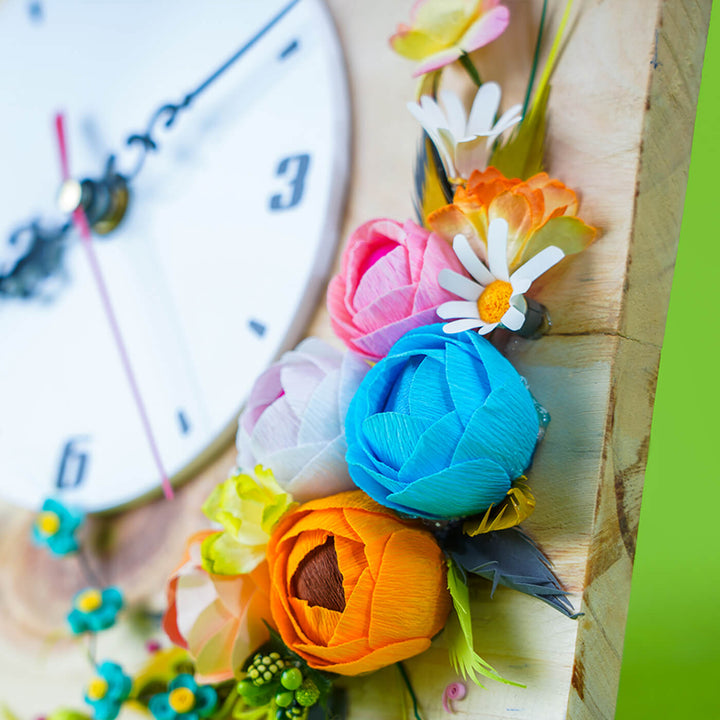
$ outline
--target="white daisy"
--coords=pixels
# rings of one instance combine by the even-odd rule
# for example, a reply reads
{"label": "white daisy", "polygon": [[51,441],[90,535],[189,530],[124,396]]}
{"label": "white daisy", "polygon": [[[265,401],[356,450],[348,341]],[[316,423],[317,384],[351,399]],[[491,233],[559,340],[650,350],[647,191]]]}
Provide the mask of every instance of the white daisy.
{"label": "white daisy", "polygon": [[450,91],[444,90],[438,93],[442,106],[429,96],[421,96],[419,103],[408,103],[409,110],[424,128],[437,149],[448,178],[455,183],[468,178],[472,172],[485,166],[488,152],[498,136],[521,120],[522,105],[514,105],[495,122],[501,100],[501,91],[498,83],[486,82],[478,89],[468,117],[460,97]]}
{"label": "white daisy", "polygon": [[439,285],[464,300],[445,302],[438,307],[437,314],[443,319],[455,319],[443,327],[444,332],[450,334],[476,329],[483,336],[499,325],[516,332],[523,326],[527,305],[524,296],[534,280],[560,261],[564,256],[563,250],[555,246],[549,246],[528,260],[510,275],[507,258],[507,246],[508,226],[507,221],[498,217],[490,222],[488,230],[488,268],[476,255],[465,236],[461,234],[456,235],[453,242],[453,250],[462,265],[474,279],[469,278],[446,268],[440,271],[438,278]]}

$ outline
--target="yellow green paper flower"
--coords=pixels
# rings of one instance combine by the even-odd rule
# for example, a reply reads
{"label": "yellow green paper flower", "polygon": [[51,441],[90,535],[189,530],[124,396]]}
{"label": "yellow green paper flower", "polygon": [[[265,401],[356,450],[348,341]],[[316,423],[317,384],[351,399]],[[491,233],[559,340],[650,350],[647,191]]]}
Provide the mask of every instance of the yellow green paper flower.
{"label": "yellow green paper flower", "polygon": [[204,505],[203,510],[209,519],[222,525],[224,531],[210,536],[202,544],[202,565],[207,572],[217,575],[233,575],[249,573],[264,560],[266,546],[273,528],[285,513],[296,505],[289,494],[278,485],[271,471],[258,465],[254,474],[238,474],[216,487]]}

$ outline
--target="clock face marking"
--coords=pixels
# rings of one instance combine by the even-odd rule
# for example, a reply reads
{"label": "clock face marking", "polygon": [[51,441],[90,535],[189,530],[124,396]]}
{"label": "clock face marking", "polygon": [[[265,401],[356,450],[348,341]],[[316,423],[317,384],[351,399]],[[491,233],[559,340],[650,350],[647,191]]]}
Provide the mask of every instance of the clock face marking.
{"label": "clock face marking", "polygon": [[186,415],[183,410],[177,410],[177,417],[180,428],[180,430],[183,435],[187,435],[190,431],[191,427]]}
{"label": "clock face marking", "polygon": [[56,488],[60,490],[67,488],[76,488],[80,486],[85,478],[89,463],[89,452],[87,445],[90,439],[87,437],[81,436],[70,439],[66,442],[62,449],[56,482]]}
{"label": "clock face marking", "polygon": [[305,187],[305,181],[310,165],[310,156],[307,152],[297,155],[287,157],[280,161],[277,167],[276,174],[277,178],[284,178],[287,182],[289,193],[284,194],[274,194],[270,199],[270,209],[274,211],[283,210],[288,210],[299,204],[302,199]]}
{"label": "clock face marking", "polygon": [[264,337],[267,329],[265,325],[259,321],[254,319],[250,319],[248,323],[249,328],[260,338]]}
{"label": "clock face marking", "polygon": [[[129,182],[130,199],[126,216],[110,235],[93,243],[166,469],[174,476],[233,433],[233,424],[252,382],[271,361],[298,341],[316,302],[321,279],[331,264],[345,185],[349,147],[347,92],[341,55],[332,24],[320,0],[301,0],[168,129],[158,127],[158,152],[148,154],[141,172]],[[158,488],[159,481],[80,243],[73,233],[50,237],[68,219],[55,209],[59,173],[52,135],[52,116],[61,108],[67,112],[71,166],[79,178],[102,178],[109,154],[115,153],[118,173],[131,173],[139,151],[124,142],[165,100],[182,98],[255,31],[288,5],[287,1],[198,4],[195,0],[160,0],[132,5],[68,0],[45,0],[42,23],[29,22],[26,0],[0,2],[0,62],[17,70],[0,75],[0,94],[15,100],[0,116],[0,150],[7,170],[0,183],[0,496],[18,504],[36,508],[47,494],[61,489],[65,500],[91,511],[120,506]]]}
{"label": "clock face marking", "polygon": [[280,58],[284,60],[288,57],[299,48],[299,43],[297,39],[294,39],[280,54]]}

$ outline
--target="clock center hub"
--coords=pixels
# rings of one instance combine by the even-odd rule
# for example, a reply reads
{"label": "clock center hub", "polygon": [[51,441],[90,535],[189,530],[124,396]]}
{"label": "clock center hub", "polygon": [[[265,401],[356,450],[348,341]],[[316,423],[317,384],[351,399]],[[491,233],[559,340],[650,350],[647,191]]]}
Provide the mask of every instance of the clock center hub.
{"label": "clock center hub", "polygon": [[109,168],[104,177],[96,180],[86,178],[80,181],[71,178],[66,180],[61,184],[57,197],[57,206],[64,213],[70,214],[82,207],[92,229],[96,234],[105,235],[113,231],[121,222],[127,210],[129,199],[129,191],[126,179]]}

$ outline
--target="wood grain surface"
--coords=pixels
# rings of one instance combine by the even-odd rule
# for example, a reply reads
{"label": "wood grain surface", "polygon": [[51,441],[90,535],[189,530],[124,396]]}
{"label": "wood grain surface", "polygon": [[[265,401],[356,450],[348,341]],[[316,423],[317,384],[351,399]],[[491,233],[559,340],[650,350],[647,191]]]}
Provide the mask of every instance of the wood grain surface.
{"label": "wood grain surface", "polygon": [[[711,0],[579,0],[575,5],[569,38],[555,74],[550,103],[547,163],[551,174],[580,191],[582,218],[602,229],[602,237],[586,252],[565,261],[537,281],[531,292],[551,309],[552,333],[537,342],[502,335],[495,340],[524,376],[553,419],[529,477],[539,505],[525,526],[548,554],[583,616],[574,622],[528,597],[500,588],[491,600],[487,583],[473,585],[473,617],[478,651],[506,677],[527,684],[525,690],[489,682],[485,690],[471,687],[466,698],[455,705],[458,718],[516,718],[520,720],[611,718],[614,712],[656,378],[684,198],[700,75]],[[347,56],[354,115],[353,170],[342,240],[362,221],[384,216],[400,219],[411,216],[412,165],[419,131],[403,104],[415,95],[411,64],[389,51],[387,40],[397,22],[407,20],[411,0],[329,0]],[[83,645],[67,636],[63,620],[71,595],[85,584],[77,560],[55,560],[28,544],[30,514],[0,504],[0,699],[25,719],[45,714],[58,705],[81,707],[81,690],[88,677]],[[147,602],[161,608],[163,579],[179,559],[186,535],[206,524],[199,507],[211,487],[226,477],[235,457],[230,447],[179,491],[174,502],[155,501],[111,518],[91,518],[87,530],[94,565],[105,580],[121,585],[131,604]],[[522,99],[541,3],[537,0],[507,0],[514,17],[508,35],[476,56],[483,79],[502,83],[507,106]],[[395,669],[350,683],[351,720],[410,718]],[[441,691],[455,679],[441,635],[431,650],[407,663],[426,720],[443,717]],[[143,639],[123,624],[100,638],[100,657],[116,657],[129,666],[143,658]],[[326,313],[320,305],[310,332],[331,339]],[[558,23],[562,2],[551,2],[551,34]]]}

